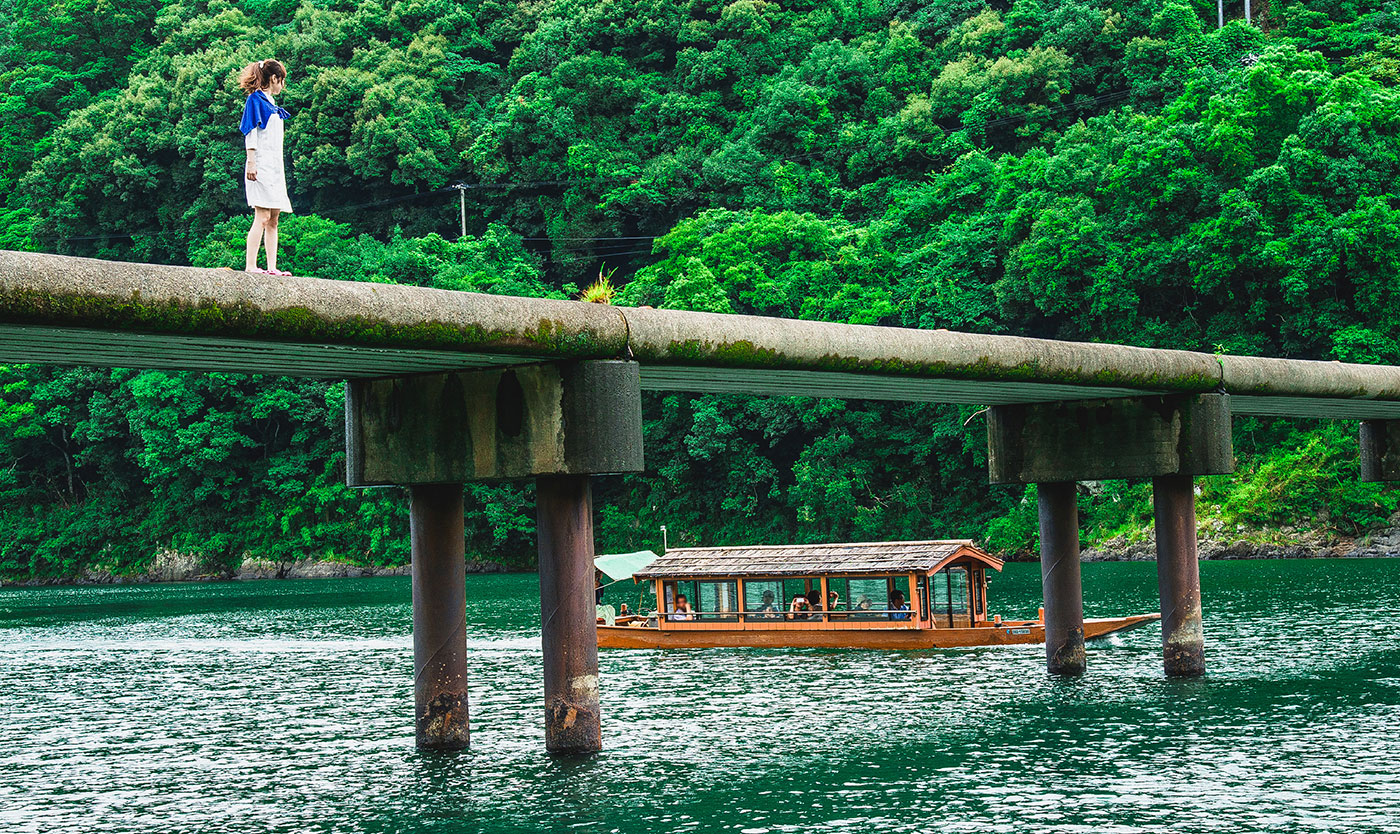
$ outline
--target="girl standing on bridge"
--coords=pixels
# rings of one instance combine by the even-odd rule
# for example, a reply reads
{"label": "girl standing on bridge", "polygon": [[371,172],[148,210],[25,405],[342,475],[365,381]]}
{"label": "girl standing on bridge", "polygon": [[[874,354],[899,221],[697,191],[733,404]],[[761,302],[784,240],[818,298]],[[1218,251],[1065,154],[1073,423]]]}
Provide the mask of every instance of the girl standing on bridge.
{"label": "girl standing on bridge", "polygon": [[[279,213],[293,211],[287,193],[283,161],[283,122],[291,115],[272,98],[284,91],[287,74],[285,67],[278,60],[268,59],[249,64],[240,74],[238,84],[248,95],[240,127],[245,136],[246,162],[246,194],[248,205],[254,208],[254,218],[247,237],[246,271],[288,277],[291,273],[276,269]],[[265,247],[267,269],[257,268],[257,256],[260,243]]]}

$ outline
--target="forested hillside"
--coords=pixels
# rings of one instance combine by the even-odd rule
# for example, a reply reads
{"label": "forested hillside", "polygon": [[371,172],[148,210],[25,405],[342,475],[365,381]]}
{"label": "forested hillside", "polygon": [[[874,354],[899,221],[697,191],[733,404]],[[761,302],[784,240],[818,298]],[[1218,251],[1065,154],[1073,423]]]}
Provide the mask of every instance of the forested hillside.
{"label": "forested hillside", "polygon": [[[289,67],[287,160],[296,215],[283,220],[281,266],[302,275],[566,298],[603,273],[624,285],[617,303],[1344,361],[1400,364],[1400,2],[1256,0],[1251,24],[1233,2],[1219,30],[1212,0],[827,0],[536,0],[253,0],[249,2],[0,0],[0,247],[238,269],[249,215],[243,199],[236,71],[249,61],[276,56]],[[273,378],[0,366],[0,577],[65,576],[90,566],[137,571],[162,547],[198,554],[213,564],[315,556],[391,565],[407,559],[406,500],[400,490],[351,491],[343,485],[341,386]],[[656,395],[645,400],[647,474],[601,481],[595,492],[601,549],[656,547],[661,523],[679,544],[971,536],[1008,552],[1034,547],[1034,492],[986,486],[984,424],[973,408],[799,399]],[[1200,514],[1226,533],[1289,523],[1352,537],[1387,519],[1400,499],[1392,488],[1357,483],[1355,425],[1237,420],[1238,475],[1203,480]],[[534,559],[531,488],[468,486],[469,550],[521,567]],[[1107,482],[1083,491],[1087,539],[1141,531],[1151,515],[1145,485]],[[468,229],[459,236],[457,184],[466,188]]]}

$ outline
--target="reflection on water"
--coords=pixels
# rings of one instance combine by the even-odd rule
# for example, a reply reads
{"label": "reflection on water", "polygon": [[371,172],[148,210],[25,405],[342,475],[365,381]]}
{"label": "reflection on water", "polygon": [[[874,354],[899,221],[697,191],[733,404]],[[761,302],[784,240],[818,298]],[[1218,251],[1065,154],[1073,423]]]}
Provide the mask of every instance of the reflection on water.
{"label": "reflection on water", "polygon": [[[1075,681],[1046,678],[1041,646],[895,653],[810,650],[603,651],[604,753],[588,759],[544,756],[536,585],[534,576],[471,577],[468,585],[474,749],[460,754],[421,754],[412,749],[409,583],[403,578],[0,591],[0,821],[0,829],[17,832],[394,831],[1086,832],[1397,831],[1392,795],[1400,781],[1400,561],[1207,563],[1202,566],[1210,674],[1199,680],[1164,680],[1155,625],[1091,645],[1089,676]],[[1085,565],[1086,610],[1092,617],[1155,609],[1155,570],[1152,564]],[[1039,601],[1036,566],[1012,565],[993,582],[993,610],[1011,617],[1032,615]]]}

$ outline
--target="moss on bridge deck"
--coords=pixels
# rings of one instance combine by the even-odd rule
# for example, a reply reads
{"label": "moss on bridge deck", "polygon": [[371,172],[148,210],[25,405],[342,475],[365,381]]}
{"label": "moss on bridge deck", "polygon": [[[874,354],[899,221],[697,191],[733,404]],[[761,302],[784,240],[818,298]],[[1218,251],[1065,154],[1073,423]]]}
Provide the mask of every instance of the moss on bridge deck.
{"label": "moss on bridge deck", "polygon": [[[644,385],[650,389],[824,395],[977,403],[1131,395],[1140,392],[1225,392],[1238,395],[1236,411],[1344,417],[1400,417],[1400,368],[1232,356],[1113,345],[642,308],[622,308],[568,301],[483,295],[390,284],[343,282],[0,251],[0,361],[238,370],[245,357],[230,347],[262,351],[257,371],[310,376],[360,376],[418,372],[507,362],[629,357],[643,363]],[[45,331],[59,328],[92,332],[92,340],[71,337],[38,353],[26,348]],[[145,353],[125,351],[139,340]],[[826,382],[839,379],[845,384],[830,390]],[[870,393],[862,393],[861,380],[870,380]]]}

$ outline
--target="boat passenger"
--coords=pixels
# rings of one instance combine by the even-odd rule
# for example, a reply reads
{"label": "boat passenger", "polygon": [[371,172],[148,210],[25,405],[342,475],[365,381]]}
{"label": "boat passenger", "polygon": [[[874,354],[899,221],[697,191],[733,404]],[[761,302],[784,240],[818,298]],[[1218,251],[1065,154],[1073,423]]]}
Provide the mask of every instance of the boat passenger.
{"label": "boat passenger", "polygon": [[803,595],[798,595],[793,598],[787,617],[790,620],[804,620],[813,618],[812,607],[807,597]]}
{"label": "boat passenger", "polygon": [[823,604],[823,600],[821,592],[819,588],[813,588],[806,595],[811,613],[808,618],[818,620],[823,619],[818,612],[827,610]]}
{"label": "boat passenger", "polygon": [[868,596],[862,595],[857,602],[856,609],[860,611],[868,611],[871,609],[872,605],[871,601]]}
{"label": "boat passenger", "polygon": [[630,612],[627,603],[620,603],[620,607],[618,613],[619,617],[625,616],[629,616]]}
{"label": "boat passenger", "polygon": [[686,596],[682,594],[677,596],[675,605],[669,619],[672,621],[689,621],[695,619],[695,613],[689,604]]}
{"label": "boat passenger", "polygon": [[891,612],[889,615],[890,620],[907,621],[911,618],[909,605],[905,601],[902,593],[895,591],[890,596],[890,604]]}
{"label": "boat passenger", "polygon": [[763,592],[761,604],[755,611],[759,619],[774,619],[779,617],[780,613],[775,604],[775,596],[773,591],[769,590]]}

